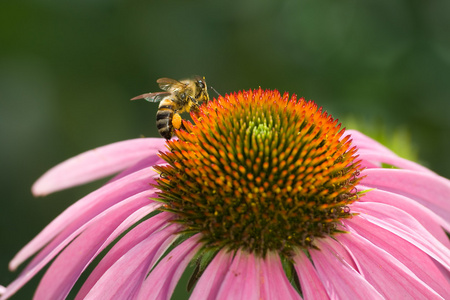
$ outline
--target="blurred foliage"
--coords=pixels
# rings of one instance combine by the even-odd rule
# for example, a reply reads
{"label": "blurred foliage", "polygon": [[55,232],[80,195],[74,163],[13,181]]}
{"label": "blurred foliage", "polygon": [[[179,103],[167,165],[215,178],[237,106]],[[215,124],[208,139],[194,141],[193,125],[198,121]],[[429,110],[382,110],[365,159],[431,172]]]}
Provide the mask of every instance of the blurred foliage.
{"label": "blurred foliage", "polygon": [[[2,2],[0,13],[0,114],[2,210],[1,224],[0,283],[6,285],[18,275],[7,271],[7,263],[19,249],[66,207],[99,185],[95,183],[33,201],[29,191],[31,185],[45,170],[67,158],[86,150],[112,142],[141,136],[157,136],[155,117],[157,105],[143,101],[129,102],[130,98],[145,92],[158,90],[155,80],[160,77],[182,78],[197,74],[206,76],[208,83],[222,93],[258,87],[279,89],[314,100],[350,129],[351,115],[356,120],[381,120],[363,124],[362,130],[375,134],[382,132],[388,140],[400,127],[399,138],[415,146],[412,150],[421,162],[445,177],[450,177],[449,136],[450,84],[450,2],[442,0],[428,1],[351,0],[331,1],[313,0],[149,1],[93,0],[69,1],[26,0]],[[37,283],[36,279],[17,295],[16,299],[29,298]]]}

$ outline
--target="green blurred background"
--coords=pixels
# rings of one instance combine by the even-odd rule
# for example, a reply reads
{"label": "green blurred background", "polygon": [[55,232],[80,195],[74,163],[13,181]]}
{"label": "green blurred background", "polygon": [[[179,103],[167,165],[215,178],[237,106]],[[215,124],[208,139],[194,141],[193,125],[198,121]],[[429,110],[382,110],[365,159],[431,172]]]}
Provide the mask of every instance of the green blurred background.
{"label": "green blurred background", "polygon": [[[69,1],[3,1],[0,7],[0,103],[1,216],[0,284],[7,285],[18,275],[8,271],[7,264],[16,252],[59,213],[76,200],[99,186],[99,182],[34,200],[30,192],[31,183],[50,167],[85,150],[117,141],[143,136],[157,136],[154,117],[158,106],[144,101],[129,102],[130,98],[145,92],[158,90],[155,80],[160,77],[184,78],[196,74],[206,76],[207,82],[221,93],[260,87],[277,89],[313,99],[349,127],[357,125],[367,133],[384,137],[399,136],[395,146],[402,152],[406,142],[412,144],[411,151],[421,162],[445,177],[450,177],[449,137],[450,129],[450,0],[424,1],[420,0],[402,1],[381,0],[365,1],[345,0],[337,1],[305,0],[275,1],[258,0],[208,1],[118,1],[94,0]],[[12,299],[30,299],[42,273]]]}

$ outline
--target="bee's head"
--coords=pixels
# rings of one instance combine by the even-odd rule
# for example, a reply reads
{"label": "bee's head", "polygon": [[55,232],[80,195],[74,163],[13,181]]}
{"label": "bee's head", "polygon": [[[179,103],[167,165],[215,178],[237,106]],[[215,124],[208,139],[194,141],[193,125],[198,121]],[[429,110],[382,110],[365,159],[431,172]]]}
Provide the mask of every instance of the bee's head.
{"label": "bee's head", "polygon": [[205,102],[209,101],[209,95],[207,89],[207,85],[205,79],[205,77],[196,76],[195,78],[197,90],[197,93],[196,98],[200,101],[205,101]]}

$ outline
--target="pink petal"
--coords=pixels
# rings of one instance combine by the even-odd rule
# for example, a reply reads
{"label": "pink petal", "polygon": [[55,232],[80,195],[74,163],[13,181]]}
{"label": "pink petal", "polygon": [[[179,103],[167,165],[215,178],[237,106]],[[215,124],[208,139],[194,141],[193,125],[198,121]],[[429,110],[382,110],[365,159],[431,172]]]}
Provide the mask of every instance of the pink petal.
{"label": "pink petal", "polygon": [[[338,247],[342,247],[333,240],[329,238],[316,240],[316,243],[320,250],[310,250],[310,254],[319,277],[331,299],[384,299],[384,297],[354,269],[332,248]],[[332,246],[330,244],[338,244]]]}
{"label": "pink petal", "polygon": [[362,185],[372,188],[376,188],[403,195],[420,203],[440,216],[445,220],[450,220],[450,208],[448,195],[450,195],[450,181],[437,175],[423,173],[406,170],[392,169],[368,169],[361,172],[361,175],[367,175],[361,182]]}
{"label": "pink petal", "polygon": [[160,160],[156,154],[158,150],[164,150],[165,140],[160,138],[142,138],[118,142],[91,150],[71,158],[47,171],[43,176],[36,181],[32,188],[33,195],[42,196],[57,191],[92,181],[110,175],[133,165],[144,158],[153,156],[155,162]]}
{"label": "pink petal", "polygon": [[105,241],[126,218],[140,207],[148,204],[149,200],[141,198],[137,201],[122,205],[120,208],[116,208],[104,217],[99,219],[82,233],[62,251],[50,266],[41,281],[35,294],[35,299],[60,299],[65,298],[82,272],[101,250],[106,246]]}
{"label": "pink petal", "polygon": [[362,159],[361,166],[367,168],[380,168],[382,163],[386,163],[400,168],[412,170],[433,174],[436,174],[428,169],[416,163],[402,158],[398,156],[393,152],[386,147],[374,140],[357,131],[353,130],[347,130],[344,134],[341,139],[345,138],[348,135],[350,135],[352,140],[352,145],[356,145],[358,148],[358,159]]}
{"label": "pink petal", "polygon": [[[246,251],[238,250],[231,265],[227,264],[228,268],[224,278],[222,274],[223,281],[217,294],[207,299],[301,299],[299,294],[292,286],[287,278],[278,255],[270,252],[264,259],[248,253]],[[205,298],[207,294],[206,295],[198,294],[199,298]],[[221,268],[221,275],[225,268]]]}
{"label": "pink petal", "polygon": [[137,299],[149,300],[152,299],[170,299],[173,292],[179,279],[185,270],[188,264],[196,253],[202,246],[199,242],[200,235],[195,235],[174,248],[172,251],[165,256],[151,272],[145,280],[137,297]]}
{"label": "pink petal", "polygon": [[[333,252],[334,253],[350,267],[358,272],[360,271],[356,261],[354,259],[344,246],[343,248],[342,245],[338,243],[328,243],[329,250]],[[345,228],[342,228],[342,226],[338,226],[341,227],[338,229],[345,231]]]}
{"label": "pink petal", "polygon": [[166,164],[166,163],[163,159],[158,156],[158,159],[155,160],[155,158],[153,155],[151,156],[143,159],[134,165],[128,168],[116,175],[111,179],[107,182],[112,182],[127,176],[128,175],[146,168],[152,167],[156,165]]}
{"label": "pink petal", "polygon": [[162,206],[162,204],[157,202],[151,202],[151,203],[137,210],[131,214],[114,230],[110,236],[105,240],[104,245],[108,245],[114,242],[115,239],[124,232],[133,227],[137,223],[150,214]]}
{"label": "pink petal", "polygon": [[102,259],[89,276],[88,278],[81,288],[77,295],[76,299],[84,299],[92,288],[98,281],[103,274],[124,255],[131,249],[157,231],[161,230],[162,227],[166,226],[171,217],[171,215],[167,213],[161,213],[148,219],[139,224],[120,239]]}
{"label": "pink petal", "polygon": [[[156,172],[151,168],[147,168],[106,185],[95,191],[78,201],[68,208],[56,218],[48,225],[14,257],[10,264],[10,269],[15,270],[20,264],[53,239],[57,235],[64,230],[64,235],[59,240],[63,240],[84,224],[109,207],[131,196],[144,191],[153,189],[148,184],[154,182],[153,177],[157,176]],[[46,255],[43,252],[40,256]]]}
{"label": "pink petal", "polygon": [[[359,164],[360,164],[360,168],[363,169],[381,168],[382,168],[382,164],[380,163],[374,163],[374,162],[363,159],[362,158]],[[358,158],[359,160],[359,157]]]}
{"label": "pink petal", "polygon": [[359,132],[355,130],[346,130],[342,137],[341,136],[341,140],[343,139],[348,135],[350,135],[352,140],[352,145],[356,145],[359,149],[365,149],[374,150],[380,153],[390,155],[396,155],[392,151],[378,142]]}
{"label": "pink petal", "polygon": [[415,276],[415,274],[387,252],[375,246],[371,243],[354,232],[351,234],[342,234],[336,238],[351,252],[358,264],[360,272],[369,283],[377,289],[377,291],[387,298],[400,299],[440,299],[440,297],[428,286]]}
{"label": "pink petal", "polygon": [[[117,226],[103,227],[108,224],[115,224],[127,219],[127,217],[135,211],[149,205],[149,208],[140,210],[147,215],[151,209],[157,207],[156,203],[152,203],[147,197],[141,197],[141,194],[127,199],[104,212],[96,218],[88,228],[82,233],[62,252],[51,266],[47,272],[48,274],[54,267],[56,262],[63,260],[61,264],[65,263],[63,258],[69,256],[68,262],[76,265],[77,259],[84,259],[79,257],[82,252],[77,252],[78,248],[88,247],[89,245],[98,241],[94,239],[88,240],[96,234],[107,234],[114,231]],[[8,296],[13,294],[28,281],[53,258],[65,247],[67,243],[60,243],[62,244],[52,245],[46,256],[36,257],[19,276],[16,280],[11,283],[7,288]],[[66,253],[72,248],[77,247],[73,255]],[[105,238],[100,239],[100,246],[105,248],[104,242]],[[70,266],[65,270],[60,272],[69,271]],[[75,234],[69,239],[71,240],[77,235]],[[52,282],[51,286],[56,286]],[[116,234],[120,234],[118,231]],[[80,267],[84,268],[84,265]],[[42,280],[40,287],[42,286]]]}
{"label": "pink petal", "polygon": [[264,259],[259,258],[260,262],[260,281],[259,288],[262,290],[260,295],[261,299],[272,299],[276,300],[301,299],[300,295],[298,293],[293,287],[286,276],[279,257],[277,253],[268,253]]}
{"label": "pink petal", "polygon": [[[432,259],[425,253],[410,243],[390,232],[371,223],[359,216],[355,216],[352,220],[345,220],[346,228],[350,231],[349,235],[356,234],[360,240],[362,236],[369,241],[375,246],[387,252],[394,258],[403,264],[407,268],[412,271],[415,276],[439,294],[443,299],[450,299],[450,284]],[[351,250],[358,261],[363,264],[360,259],[351,246],[347,244],[347,247]],[[371,245],[363,249],[368,255],[372,255]],[[394,278],[392,282],[395,282],[398,279]],[[343,241],[339,235],[339,241]],[[376,250],[372,253],[375,253],[380,250]],[[391,282],[386,282],[388,286]],[[360,241],[357,245],[359,248]]]}
{"label": "pink petal", "polygon": [[259,290],[260,278],[259,276],[260,272],[259,260],[256,259],[255,256],[239,249],[236,253],[232,263],[226,274],[221,287],[216,298],[217,299],[260,299],[260,288]]}
{"label": "pink petal", "polygon": [[223,249],[217,253],[217,254],[208,266],[198,281],[189,299],[216,299],[217,295],[225,276],[227,271],[230,266],[233,259],[233,253]]}
{"label": "pink petal", "polygon": [[303,251],[298,251],[293,258],[295,263],[294,266],[298,275],[304,299],[307,300],[314,300],[329,299],[328,295],[314,267]]}
{"label": "pink petal", "polygon": [[443,245],[432,235],[415,219],[405,212],[389,205],[377,203],[368,203],[356,202],[352,204],[352,212],[356,212],[361,214],[360,217],[363,218],[372,223],[393,233],[401,238],[406,240],[429,255],[434,259],[441,264],[448,270],[450,270],[450,249]]}
{"label": "pink petal", "polygon": [[22,273],[36,273],[52,259],[66,246],[83,231],[88,227],[95,223],[97,219],[102,218],[107,214],[116,209],[128,204],[129,203],[137,201],[141,199],[145,199],[150,203],[138,209],[128,216],[111,234],[105,241],[104,244],[106,245],[110,243],[119,235],[138,221],[162,205],[160,203],[150,202],[148,195],[153,195],[147,192],[143,192],[126,199],[122,202],[113,206],[73,231],[71,227],[67,228],[34,257],[32,261],[27,266]]}
{"label": "pink petal", "polygon": [[422,224],[426,229],[438,239],[441,243],[450,248],[450,242],[445,232],[442,227],[450,231],[450,220],[445,220],[440,217],[430,210],[413,200],[404,196],[381,190],[372,190],[359,200],[362,202],[374,202],[387,204],[398,208],[409,214]]}
{"label": "pink petal", "polygon": [[359,157],[358,158],[364,161],[379,163],[386,163],[403,169],[407,169],[415,171],[423,172],[435,175],[435,173],[428,169],[416,163],[402,158],[394,154],[388,154],[380,152],[373,150],[360,149],[358,152]]}
{"label": "pink petal", "polygon": [[[172,243],[178,237],[173,234],[180,230],[180,226],[176,225],[172,225],[151,235],[135,246],[121,257],[116,257],[116,261],[102,276],[96,283],[84,299],[130,299],[135,297],[139,290],[149,271],[157,259],[159,259],[158,253],[162,254]],[[159,250],[163,247],[163,251]]]}

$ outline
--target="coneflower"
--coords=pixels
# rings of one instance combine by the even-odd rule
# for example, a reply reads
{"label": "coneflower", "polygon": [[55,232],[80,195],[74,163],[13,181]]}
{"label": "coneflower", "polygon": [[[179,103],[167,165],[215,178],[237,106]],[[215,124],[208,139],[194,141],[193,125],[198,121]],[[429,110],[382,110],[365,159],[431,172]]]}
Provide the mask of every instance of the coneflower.
{"label": "coneflower", "polygon": [[[385,147],[356,131],[346,130],[334,119],[314,103],[275,91],[258,89],[226,95],[203,105],[193,119],[193,123],[185,122],[185,130],[176,131],[177,139],[169,140],[147,138],[125,141],[95,149],[68,160],[44,174],[33,187],[34,195],[43,195],[122,171],[107,184],[75,203],[54,220],[11,261],[10,268],[14,270],[32,255],[37,253],[15,281],[0,290],[2,299],[9,298],[43,267],[51,262],[35,293],[35,299],[64,299],[87,266],[107,247],[112,246],[89,275],[77,295],[77,299],[170,299],[180,277],[190,263],[196,267],[189,284],[194,299],[450,299],[450,243],[445,231],[450,231],[450,182],[422,166],[399,157]],[[383,162],[397,168],[381,168]]]}

